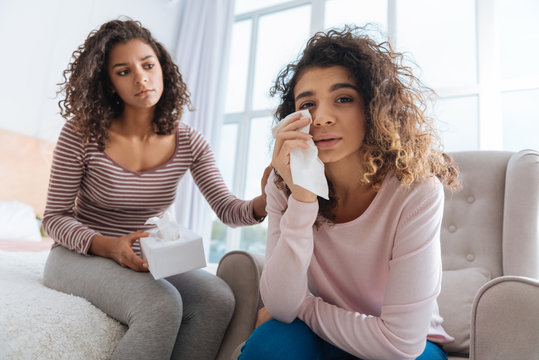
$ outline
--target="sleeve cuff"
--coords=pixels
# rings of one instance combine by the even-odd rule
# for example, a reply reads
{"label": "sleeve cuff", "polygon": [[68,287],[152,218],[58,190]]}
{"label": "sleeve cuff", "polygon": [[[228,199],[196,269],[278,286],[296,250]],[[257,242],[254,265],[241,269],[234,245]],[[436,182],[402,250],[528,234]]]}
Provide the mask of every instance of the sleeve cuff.
{"label": "sleeve cuff", "polygon": [[307,314],[312,307],[315,300],[315,296],[309,293],[310,294],[307,294],[302,303],[299,309],[298,314],[298,318],[301,320],[305,322],[305,320],[307,316]]}
{"label": "sleeve cuff", "polygon": [[307,203],[299,201],[293,198],[293,196],[288,196],[288,207],[286,211],[286,216],[289,222],[293,224],[300,224],[307,223],[310,227],[314,223],[318,215],[319,205],[317,201],[311,203]]}

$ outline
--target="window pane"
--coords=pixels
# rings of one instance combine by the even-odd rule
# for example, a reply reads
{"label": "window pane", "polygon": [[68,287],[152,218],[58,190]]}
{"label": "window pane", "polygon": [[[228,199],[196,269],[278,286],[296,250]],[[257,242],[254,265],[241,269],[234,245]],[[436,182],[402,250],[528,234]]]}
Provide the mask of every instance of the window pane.
{"label": "window pane", "polygon": [[438,131],[445,149],[446,152],[479,150],[479,134],[478,130],[479,126],[478,117],[478,100],[477,96],[470,96],[456,98],[440,99],[436,107],[435,116],[437,120],[435,125]]}
{"label": "window pane", "polygon": [[250,199],[261,194],[261,187],[260,182],[264,169],[270,164],[272,155],[272,149],[270,148],[272,141],[271,129],[273,117],[260,117],[251,119],[249,136],[248,157],[245,192],[244,199]]}
{"label": "window pane", "polygon": [[[271,129],[273,122],[273,117],[261,117],[251,119],[250,130],[247,173],[245,198],[250,199],[260,194],[261,191],[260,184],[261,177],[266,166],[270,165],[272,154],[272,142]],[[262,223],[257,225],[245,227],[241,228],[240,249],[261,253],[264,253],[267,234],[267,220]]]}
{"label": "window pane", "polygon": [[[387,1],[377,0],[379,1],[365,0],[327,0],[325,5],[325,28],[337,27],[342,28],[345,24],[361,26],[368,24],[372,24],[377,32],[387,33]],[[377,40],[381,40],[378,35],[376,32],[372,34]],[[388,36],[383,36],[385,40]]]}
{"label": "window pane", "polygon": [[221,139],[218,153],[216,154],[217,160],[217,164],[222,174],[226,184],[229,189],[233,189],[233,181],[234,177],[238,137],[238,124],[233,123],[231,124],[224,124],[221,129]]}
{"label": "window pane", "polygon": [[235,15],[255,10],[289,1],[290,0],[235,0]]}
{"label": "window pane", "polygon": [[514,92],[502,93],[502,108],[503,130],[503,149],[510,151],[518,151],[526,148],[539,150],[539,90],[530,90]]}
{"label": "window pane", "polygon": [[226,242],[227,230],[227,226],[220,221],[216,216],[212,223],[211,239],[210,246],[209,263],[218,263],[223,255],[228,251],[226,248],[227,240]]}
{"label": "window pane", "polygon": [[237,112],[244,111],[245,105],[248,70],[250,48],[252,20],[244,20],[246,21],[235,22],[233,28],[230,55],[230,60],[227,81],[227,87],[225,109],[225,113]]}
{"label": "window pane", "polygon": [[296,59],[309,37],[310,16],[311,6],[307,5],[280,12],[274,13],[260,17],[258,32],[257,45],[253,102],[253,109],[272,109],[276,107],[277,99],[271,99],[269,92],[279,71],[287,64]]}
{"label": "window pane", "polygon": [[539,68],[536,61],[539,57],[539,23],[537,19],[539,18],[539,2],[536,0],[501,0],[499,9],[500,11],[499,24],[502,76],[505,78],[531,76],[535,76],[539,75]]}
{"label": "window pane", "polygon": [[265,253],[265,249],[267,236],[267,218],[263,223],[252,226],[242,227],[241,234],[240,249],[258,253]]}
{"label": "window pane", "polygon": [[[219,150],[216,154],[217,164],[223,176],[225,182],[228,188],[232,189],[235,167],[237,147],[238,128],[238,124],[224,124],[222,127],[221,138]],[[212,224],[210,247],[209,262],[214,263],[218,262],[222,256],[227,252],[227,226],[222,223],[212,211],[211,215],[213,219]]]}
{"label": "window pane", "polygon": [[399,50],[410,54],[413,59],[422,71],[421,79],[429,86],[438,89],[445,87],[473,85],[477,83],[476,64],[476,46],[475,1],[465,0],[409,0],[397,2],[397,41]]}

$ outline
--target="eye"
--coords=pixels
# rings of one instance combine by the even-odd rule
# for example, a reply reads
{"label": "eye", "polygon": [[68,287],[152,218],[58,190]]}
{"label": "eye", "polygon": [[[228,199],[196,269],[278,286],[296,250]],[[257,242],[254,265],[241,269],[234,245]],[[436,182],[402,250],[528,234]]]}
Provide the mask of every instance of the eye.
{"label": "eye", "polygon": [[127,70],[122,70],[116,73],[118,74],[116,75],[123,76],[127,75],[129,71],[126,69]]}
{"label": "eye", "polygon": [[337,100],[338,103],[348,103],[353,101],[354,100],[350,97],[344,96],[343,97],[339,97]]}
{"label": "eye", "polygon": [[299,106],[299,109],[306,109],[311,107],[315,105],[314,104],[313,102],[306,102],[304,103]]}
{"label": "eye", "polygon": [[145,67],[143,68],[148,69],[152,69],[154,66],[154,64],[150,63],[143,66]]}

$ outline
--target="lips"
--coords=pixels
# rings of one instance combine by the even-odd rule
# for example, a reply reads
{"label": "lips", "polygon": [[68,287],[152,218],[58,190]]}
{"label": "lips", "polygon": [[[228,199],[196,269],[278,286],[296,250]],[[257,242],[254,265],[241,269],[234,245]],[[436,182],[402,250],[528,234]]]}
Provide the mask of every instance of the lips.
{"label": "lips", "polygon": [[144,89],[135,94],[135,96],[142,96],[147,94],[153,91],[153,89]]}
{"label": "lips", "polygon": [[313,141],[318,148],[329,148],[334,146],[342,140],[342,137],[341,137],[334,135],[328,134],[324,134],[326,135],[322,135],[315,137],[314,137]]}

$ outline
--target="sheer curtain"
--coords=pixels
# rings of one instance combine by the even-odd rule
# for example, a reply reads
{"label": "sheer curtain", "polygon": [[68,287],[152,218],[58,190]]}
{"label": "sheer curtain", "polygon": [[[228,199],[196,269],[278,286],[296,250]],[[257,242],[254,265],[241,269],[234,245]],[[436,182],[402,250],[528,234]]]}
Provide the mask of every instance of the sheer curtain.
{"label": "sheer curtain", "polygon": [[[181,121],[188,124],[202,133],[212,146],[216,150],[216,140],[222,121],[224,102],[220,94],[223,83],[227,78],[223,75],[227,64],[222,60],[228,58],[227,51],[232,28],[234,5],[234,0],[183,0],[177,46],[175,53],[175,60],[191,94],[191,100],[196,111],[190,112],[186,110]],[[211,209],[195,185],[189,173],[180,182],[174,207],[178,221],[204,237],[207,251],[211,234],[210,218],[204,215]]]}

